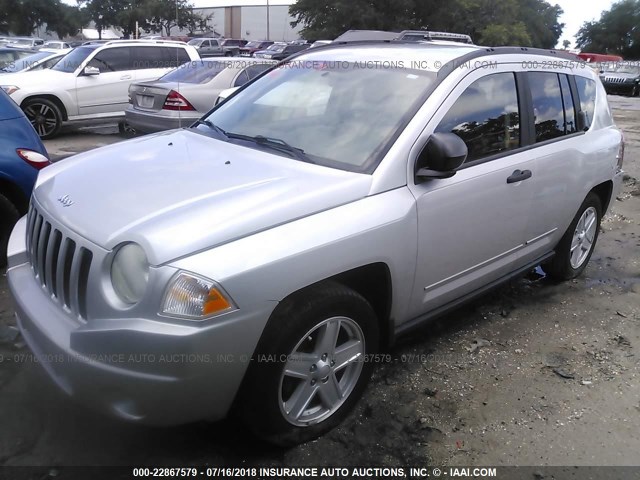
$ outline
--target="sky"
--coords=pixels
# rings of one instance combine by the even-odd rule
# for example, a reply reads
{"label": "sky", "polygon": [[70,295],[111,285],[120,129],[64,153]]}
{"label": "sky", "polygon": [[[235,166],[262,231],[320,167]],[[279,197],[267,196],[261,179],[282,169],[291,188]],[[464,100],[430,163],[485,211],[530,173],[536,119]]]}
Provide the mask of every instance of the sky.
{"label": "sky", "polygon": [[[562,45],[563,39],[569,39],[573,48],[575,40],[574,37],[584,22],[599,19],[600,15],[603,10],[608,10],[614,2],[614,0],[546,0],[552,4],[559,4],[564,11],[560,21],[566,25],[558,45]],[[267,0],[191,0],[195,7],[212,7],[222,5],[266,5]],[[268,0],[271,5],[293,4],[295,0]],[[77,4],[75,0],[63,0],[68,4],[73,5]]]}

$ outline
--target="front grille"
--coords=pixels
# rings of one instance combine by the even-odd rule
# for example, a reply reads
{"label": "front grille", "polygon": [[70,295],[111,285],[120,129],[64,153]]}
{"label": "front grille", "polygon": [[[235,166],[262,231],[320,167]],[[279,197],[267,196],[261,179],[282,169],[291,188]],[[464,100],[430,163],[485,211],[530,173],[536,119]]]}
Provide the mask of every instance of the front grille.
{"label": "front grille", "polygon": [[605,77],[605,82],[608,83],[624,83],[625,79],[624,78],[614,77]]}
{"label": "front grille", "polygon": [[37,279],[53,299],[79,319],[86,320],[87,316],[87,285],[93,254],[90,250],[77,244],[74,240],[56,228],[32,204],[29,208],[27,234],[27,245],[29,260]]}

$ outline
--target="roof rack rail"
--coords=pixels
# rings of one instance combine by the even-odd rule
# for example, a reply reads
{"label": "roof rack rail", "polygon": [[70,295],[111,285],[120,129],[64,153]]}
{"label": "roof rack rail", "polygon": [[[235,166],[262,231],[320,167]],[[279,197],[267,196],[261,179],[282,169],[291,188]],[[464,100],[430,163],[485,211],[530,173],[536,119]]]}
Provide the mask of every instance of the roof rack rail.
{"label": "roof rack rail", "polygon": [[186,42],[175,40],[150,39],[118,39],[116,40],[111,40],[105,43],[105,45],[108,45],[124,43],[143,43],[150,44],[148,43],[159,44],[171,44],[186,45]]}

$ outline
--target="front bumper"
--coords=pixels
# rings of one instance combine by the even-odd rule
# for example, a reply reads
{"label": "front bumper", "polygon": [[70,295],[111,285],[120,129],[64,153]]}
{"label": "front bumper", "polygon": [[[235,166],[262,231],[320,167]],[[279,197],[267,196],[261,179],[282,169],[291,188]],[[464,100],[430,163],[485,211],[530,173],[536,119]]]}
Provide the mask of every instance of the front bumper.
{"label": "front bumper", "polygon": [[169,116],[165,114],[149,113],[136,110],[132,108],[128,108],[125,112],[125,118],[127,123],[136,130],[145,133],[151,133],[187,127],[191,125],[201,117],[200,112],[195,115],[182,112],[180,116]]}
{"label": "front bumper", "polygon": [[26,342],[53,381],[66,393],[88,407],[126,420],[153,425],[176,425],[204,419],[216,420],[226,416],[237,393],[262,330],[275,305],[268,303],[249,312],[239,311],[220,317],[217,322],[203,326],[177,325],[146,319],[108,319],[79,322],[57,305],[37,280],[29,263],[15,263],[27,254],[16,249],[16,245],[24,244],[25,218],[13,230],[10,249],[11,260],[7,275],[10,291],[14,301],[18,325]]}
{"label": "front bumper", "polygon": [[605,90],[608,94],[618,94],[631,95],[634,89],[638,84],[634,83],[603,83]]}

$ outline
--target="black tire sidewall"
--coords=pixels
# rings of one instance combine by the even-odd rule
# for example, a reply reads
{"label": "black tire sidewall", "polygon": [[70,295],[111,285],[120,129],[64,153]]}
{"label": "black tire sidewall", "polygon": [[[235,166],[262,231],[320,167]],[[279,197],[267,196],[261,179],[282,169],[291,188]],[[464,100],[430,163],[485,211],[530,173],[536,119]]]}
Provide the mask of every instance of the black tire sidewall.
{"label": "black tire sidewall", "polygon": [[[339,409],[319,424],[303,427],[292,425],[283,416],[278,403],[281,374],[285,364],[280,361],[280,355],[289,355],[305,334],[321,322],[331,317],[342,316],[350,318],[357,322],[362,330],[365,340],[365,354],[377,353],[379,341],[379,332],[376,315],[366,300],[355,292],[343,286],[335,285],[309,292],[310,296],[304,295],[298,296],[292,303],[274,312],[255,352],[243,386],[241,405],[241,414],[250,429],[260,437],[272,443],[283,446],[289,446],[311,440],[330,430],[342,421],[358,401],[367,385],[372,371],[373,363],[365,361],[356,386]],[[276,356],[276,361],[269,361],[268,355]]]}
{"label": "black tire sidewall", "polygon": [[[584,270],[588,264],[597,244],[602,216],[602,207],[600,199],[595,193],[591,192],[585,199],[565,233],[556,250],[556,254],[549,267],[548,271],[552,276],[562,280],[566,280],[574,278],[580,275]],[[585,210],[594,206],[597,216],[596,228],[591,249],[582,264],[577,268],[573,268],[570,262],[570,251],[574,233],[578,222]]]}
{"label": "black tire sidewall", "polygon": [[[23,107],[23,111],[28,107],[32,105],[39,104],[46,105],[51,108],[55,115],[56,119],[56,126],[49,134],[39,137],[44,140],[50,139],[56,136],[59,132],[62,126],[62,114],[59,107],[52,101],[48,99],[44,98],[34,98],[26,101]],[[38,134],[36,129],[36,134]]]}

